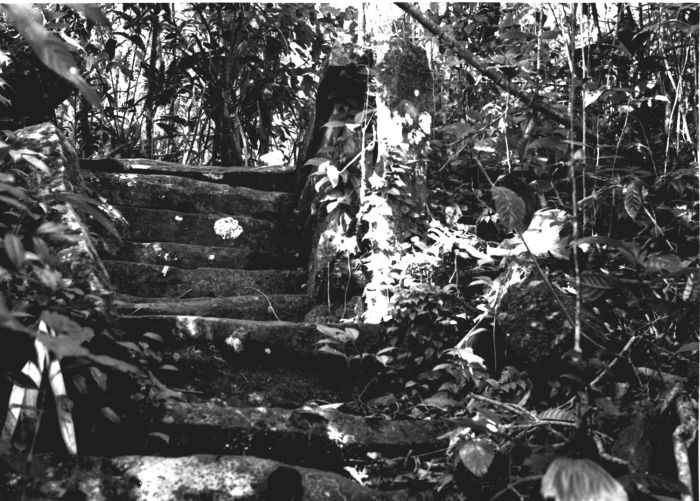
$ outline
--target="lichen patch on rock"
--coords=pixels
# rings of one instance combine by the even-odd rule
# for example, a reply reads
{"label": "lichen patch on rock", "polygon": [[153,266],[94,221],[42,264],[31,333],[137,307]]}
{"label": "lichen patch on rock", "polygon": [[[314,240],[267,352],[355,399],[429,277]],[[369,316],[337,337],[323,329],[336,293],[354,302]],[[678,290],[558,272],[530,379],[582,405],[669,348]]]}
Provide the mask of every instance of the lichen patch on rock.
{"label": "lichen patch on rock", "polygon": [[214,230],[217,235],[226,240],[232,240],[238,238],[243,233],[243,229],[237,220],[231,217],[226,217],[216,221],[214,225]]}

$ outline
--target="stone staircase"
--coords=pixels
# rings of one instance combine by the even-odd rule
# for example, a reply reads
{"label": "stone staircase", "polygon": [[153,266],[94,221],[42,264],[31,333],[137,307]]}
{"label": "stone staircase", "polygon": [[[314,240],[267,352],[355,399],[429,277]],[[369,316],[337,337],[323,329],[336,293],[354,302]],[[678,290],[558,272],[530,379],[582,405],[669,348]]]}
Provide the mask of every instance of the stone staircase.
{"label": "stone staircase", "polygon": [[[123,239],[101,238],[100,252],[117,293],[119,324],[130,341],[156,353],[161,370],[154,368],[155,376],[181,395],[158,408],[135,402],[124,411],[119,424],[107,423],[96,427],[78,444],[84,455],[100,456],[89,460],[77,458],[66,471],[80,470],[84,480],[130,493],[113,499],[145,500],[206,499],[317,500],[352,499],[432,499],[433,495],[406,484],[407,489],[384,491],[366,488],[348,475],[347,466],[361,472],[372,460],[443,451],[447,442],[436,437],[463,424],[459,420],[401,421],[362,416],[354,402],[360,391],[342,359],[316,351],[321,335],[315,325],[301,322],[313,303],[305,293],[307,256],[300,256],[300,229],[292,225],[294,171],[286,168],[197,168],[154,162],[102,160],[81,163],[92,196],[115,207],[128,223],[120,228]],[[378,347],[380,327],[360,324],[355,349],[366,352]],[[335,403],[345,403],[349,412],[336,411]],[[407,458],[403,465],[410,471],[411,463]]]}

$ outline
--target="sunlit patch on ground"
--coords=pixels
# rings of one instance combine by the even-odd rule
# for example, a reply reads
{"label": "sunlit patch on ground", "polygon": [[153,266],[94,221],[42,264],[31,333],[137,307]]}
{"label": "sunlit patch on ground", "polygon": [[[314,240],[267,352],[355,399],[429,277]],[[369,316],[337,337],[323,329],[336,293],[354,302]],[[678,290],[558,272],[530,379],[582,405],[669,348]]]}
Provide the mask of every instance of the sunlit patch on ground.
{"label": "sunlit patch on ground", "polygon": [[127,180],[127,186],[131,187],[135,185],[134,182],[138,175],[136,174],[131,174],[121,173],[123,174],[118,174],[118,178],[120,179]]}
{"label": "sunlit patch on ground", "polygon": [[177,324],[175,330],[178,334],[188,336],[192,338],[196,338],[198,333],[197,318],[196,316],[183,316],[177,316]]}
{"label": "sunlit patch on ground", "polygon": [[[226,497],[230,496],[234,498],[251,496],[255,492],[252,485],[255,479],[253,475],[247,473],[233,472],[222,472],[220,466],[216,463],[207,466],[207,461],[189,458],[173,458],[152,463],[141,466],[138,476],[140,482],[139,491],[145,495],[155,496],[159,493],[173,491],[185,487],[189,489],[201,489],[206,488],[219,492]],[[208,473],[197,477],[183,476],[182,471],[188,468],[196,467]]]}
{"label": "sunlit patch on ground", "polygon": [[333,441],[342,444],[346,444],[354,442],[353,437],[337,429],[336,427],[329,423],[327,430],[328,438]]}

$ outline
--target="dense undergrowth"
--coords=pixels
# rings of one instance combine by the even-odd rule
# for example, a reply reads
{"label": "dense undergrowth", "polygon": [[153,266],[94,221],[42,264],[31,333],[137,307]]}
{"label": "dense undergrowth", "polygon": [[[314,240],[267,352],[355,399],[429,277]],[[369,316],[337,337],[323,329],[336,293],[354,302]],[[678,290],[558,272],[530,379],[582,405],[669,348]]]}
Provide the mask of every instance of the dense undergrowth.
{"label": "dense undergrowth", "polygon": [[[439,454],[415,458],[414,479],[437,483],[447,491],[456,488],[500,499],[536,496],[542,480],[580,468],[609,487],[610,499],[617,499],[623,489],[613,482],[606,484],[593,462],[615,475],[632,496],[678,495],[686,491],[675,475],[685,459],[673,454],[673,446],[694,444],[693,420],[698,374],[698,227],[697,130],[677,108],[695,85],[688,66],[676,67],[676,78],[658,73],[674,57],[663,48],[666,35],[691,51],[698,13],[676,6],[644,12],[647,26],[639,26],[626,7],[618,7],[622,20],[613,34],[603,35],[593,8],[568,18],[552,10],[558,29],[545,28],[546,11],[522,6],[504,11],[483,6],[474,17],[461,17],[470,7],[449,5],[439,17],[454,21],[449,33],[518,82],[521,89],[543,89],[567,103],[595,132],[538,117],[487,80],[478,84],[460,59],[441,53],[433,60],[438,97],[438,130],[432,141],[428,219],[418,223],[419,235],[407,243],[389,274],[394,288],[385,347],[375,353],[353,354],[350,359],[372,359],[376,367],[361,395],[370,411],[403,417],[470,416],[476,423],[451,433],[446,465]],[[601,39],[579,51],[573,80],[556,67],[556,47],[573,52],[562,32],[590,29],[594,18]],[[664,16],[690,23],[677,31]],[[583,460],[575,463],[551,462],[559,456]],[[540,332],[539,338],[521,334],[531,326]],[[525,276],[534,289],[517,289]],[[496,36],[492,17],[502,15]],[[557,214],[554,226],[544,216]],[[525,303],[534,308],[529,312],[518,309]],[[611,48],[604,41],[615,39],[619,43]]]}
{"label": "dense undergrowth", "polygon": [[[445,449],[401,459],[377,458],[352,470],[355,477],[378,486],[422,485],[453,496],[465,492],[479,499],[534,499],[541,494],[564,497],[556,480],[576,472],[595,479],[611,499],[620,499],[622,486],[633,499],[677,499],[688,491],[677,470],[697,448],[698,326],[698,201],[697,114],[698,6],[687,4],[595,6],[450,4],[425,13],[490,69],[500,71],[508,83],[491,81],[409,17],[393,28],[395,36],[427,46],[435,105],[430,143],[427,211],[415,215],[415,233],[387,274],[392,288],[384,348],[372,353],[342,352],[362,382],[352,411],[405,419],[467,418],[471,424],[445,435]],[[310,129],[310,102],[332,41],[347,29],[346,41],[361,43],[355,9],[200,5],[176,12],[162,6],[109,7],[110,21],[120,24],[119,34],[95,27],[105,20],[87,9],[87,21],[66,7],[45,8],[46,26],[72,39],[84,62],[86,79],[71,78],[86,98],[63,102],[60,118],[83,154],[141,155],[180,162],[246,163],[303,160],[302,130]],[[63,285],[54,267],[50,241],[66,239],[66,232],[48,217],[59,198],[40,194],[28,180],[48,170],[39,155],[13,147],[11,133],[1,142],[0,201],[2,212],[3,328],[10,334],[37,336],[29,327],[41,318],[67,335],[56,350],[129,371],[118,358],[100,358],[100,349],[81,351],[99,327],[84,290]],[[363,218],[371,217],[371,208],[360,207],[361,149],[373,152],[373,104],[343,95],[345,109],[325,110],[329,120],[319,130],[333,140],[331,156],[310,163],[316,169],[314,212],[344,215],[349,249],[338,261],[341,283],[363,266]],[[74,57],[50,38],[30,39],[40,61],[66,77]],[[150,348],[153,338],[120,345],[126,358],[146,368],[160,362]],[[357,331],[322,326],[323,350],[338,354]],[[545,97],[555,111],[572,117],[566,124],[513,97],[512,89]],[[106,389],[103,371],[93,366],[74,375],[74,390]],[[166,398],[171,394],[152,375],[134,397]],[[384,195],[408,200],[400,177],[411,168],[396,158],[396,182]],[[91,217],[109,224],[86,200],[74,199]],[[15,11],[14,27],[28,37],[27,22]],[[119,419],[107,404],[96,406],[109,421]],[[28,57],[13,38],[5,50]],[[574,492],[573,498],[602,499],[603,494]],[[414,472],[395,475],[397,466],[411,463]],[[357,73],[371,82],[372,67]],[[223,53],[222,40],[237,49]],[[100,119],[88,102],[105,113]]]}

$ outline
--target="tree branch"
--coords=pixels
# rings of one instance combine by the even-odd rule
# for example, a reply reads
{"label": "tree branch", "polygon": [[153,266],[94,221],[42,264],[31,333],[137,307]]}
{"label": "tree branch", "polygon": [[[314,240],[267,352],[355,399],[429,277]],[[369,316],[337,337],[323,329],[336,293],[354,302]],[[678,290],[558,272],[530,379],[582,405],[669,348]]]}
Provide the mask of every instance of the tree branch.
{"label": "tree branch", "polygon": [[[570,118],[567,113],[560,111],[544,102],[541,96],[534,94],[528,94],[512,85],[510,81],[499,71],[487,67],[473,54],[463,46],[463,44],[445,32],[445,30],[425,16],[416,5],[397,1],[396,5],[403,10],[430,32],[439,38],[439,40],[466,62],[482,74],[492,80],[499,87],[517,98],[530,107],[566,127],[570,127]],[[577,129],[580,125],[580,121],[574,118],[574,125]],[[587,135],[593,136],[592,132],[587,131]]]}

